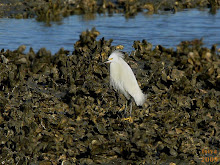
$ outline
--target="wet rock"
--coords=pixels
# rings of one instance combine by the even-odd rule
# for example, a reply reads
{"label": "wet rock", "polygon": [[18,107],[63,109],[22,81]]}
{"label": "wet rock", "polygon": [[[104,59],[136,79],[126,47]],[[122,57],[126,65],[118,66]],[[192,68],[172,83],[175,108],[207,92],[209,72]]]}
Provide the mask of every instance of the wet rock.
{"label": "wet rock", "polygon": [[25,51],[26,47],[25,45],[21,45],[21,47],[20,45],[16,51],[21,54]]}
{"label": "wet rock", "polygon": [[154,7],[155,9],[154,4],[150,3],[146,3],[143,7],[143,8],[148,10],[147,14],[148,13],[149,14],[153,14],[155,10]]}
{"label": "wet rock", "polygon": [[6,64],[10,61],[3,55],[1,55],[1,57],[2,63]]}

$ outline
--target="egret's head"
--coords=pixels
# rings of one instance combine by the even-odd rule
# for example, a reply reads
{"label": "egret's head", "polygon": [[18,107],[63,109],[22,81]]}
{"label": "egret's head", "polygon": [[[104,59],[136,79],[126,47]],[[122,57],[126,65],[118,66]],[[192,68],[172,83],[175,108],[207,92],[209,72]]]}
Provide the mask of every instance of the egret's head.
{"label": "egret's head", "polygon": [[108,63],[119,62],[119,59],[122,58],[123,59],[124,58],[124,54],[118,50],[116,50],[112,52],[108,59],[109,60],[104,63]]}

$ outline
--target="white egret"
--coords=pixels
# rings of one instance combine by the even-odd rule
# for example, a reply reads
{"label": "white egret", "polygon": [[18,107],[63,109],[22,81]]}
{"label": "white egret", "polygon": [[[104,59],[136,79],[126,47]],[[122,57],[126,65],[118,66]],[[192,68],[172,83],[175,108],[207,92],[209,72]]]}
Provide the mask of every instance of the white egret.
{"label": "white egret", "polygon": [[[115,51],[113,51],[111,55],[109,57],[107,62],[105,63],[110,63],[110,86],[114,86],[112,87],[117,91],[121,92],[126,98],[128,100],[130,100],[132,96],[137,106],[142,106],[144,103],[146,98],[145,97],[138,84],[135,76],[132,70],[128,64],[124,61],[124,54],[121,52],[117,50]],[[130,113],[130,117],[131,119],[132,104],[131,102]]]}

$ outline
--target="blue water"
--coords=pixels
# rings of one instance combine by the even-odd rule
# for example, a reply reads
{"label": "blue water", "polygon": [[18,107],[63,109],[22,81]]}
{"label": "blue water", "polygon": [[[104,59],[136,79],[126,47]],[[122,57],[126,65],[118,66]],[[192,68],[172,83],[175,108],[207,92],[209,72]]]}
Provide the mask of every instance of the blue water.
{"label": "blue water", "polygon": [[218,44],[218,48],[220,45],[220,10],[214,15],[210,14],[207,10],[201,10],[194,9],[190,10],[185,10],[174,14],[167,12],[160,14],[148,15],[144,13],[140,13],[133,18],[127,19],[121,14],[115,14],[111,16],[105,15],[94,15],[95,19],[89,19],[83,16],[76,15],[65,18],[61,23],[52,23],[52,26],[46,26],[45,23],[35,21],[35,19],[0,19],[0,48],[14,50],[18,47],[23,44],[27,46],[27,52],[31,46],[36,51],[43,47],[47,48],[49,50],[54,54],[62,47],[67,50],[73,51],[73,45],[79,38],[81,32],[94,27],[101,33],[98,39],[105,37],[105,39],[113,39],[113,45],[117,45],[119,44],[124,46],[124,51],[132,51],[133,41],[146,39],[149,42],[155,46],[160,44],[166,47],[175,47],[182,41],[204,38],[205,47],[206,46],[210,48],[213,44]]}

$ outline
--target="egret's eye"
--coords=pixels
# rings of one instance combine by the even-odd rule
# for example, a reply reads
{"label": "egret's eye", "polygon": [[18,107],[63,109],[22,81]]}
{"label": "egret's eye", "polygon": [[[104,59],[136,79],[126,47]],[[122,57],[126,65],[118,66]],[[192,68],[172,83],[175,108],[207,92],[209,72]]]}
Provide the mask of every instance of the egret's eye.
{"label": "egret's eye", "polygon": [[109,58],[109,60],[113,60],[113,58]]}

